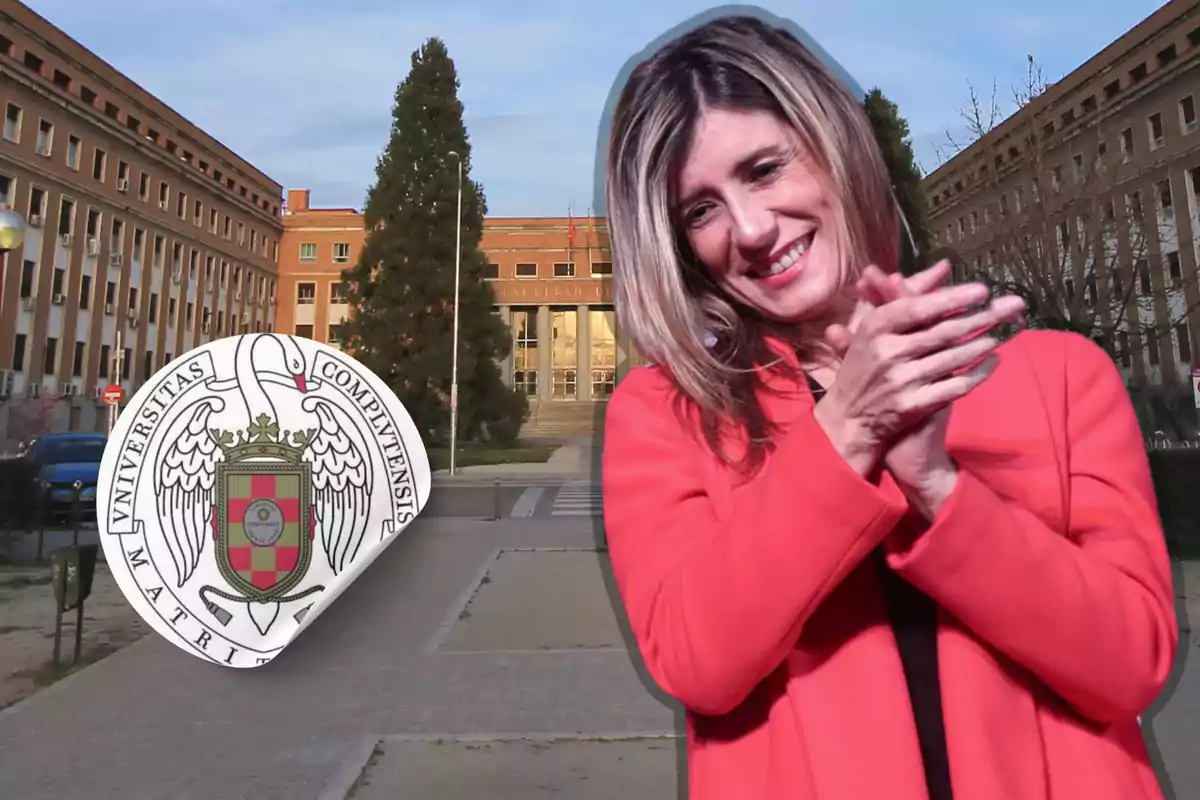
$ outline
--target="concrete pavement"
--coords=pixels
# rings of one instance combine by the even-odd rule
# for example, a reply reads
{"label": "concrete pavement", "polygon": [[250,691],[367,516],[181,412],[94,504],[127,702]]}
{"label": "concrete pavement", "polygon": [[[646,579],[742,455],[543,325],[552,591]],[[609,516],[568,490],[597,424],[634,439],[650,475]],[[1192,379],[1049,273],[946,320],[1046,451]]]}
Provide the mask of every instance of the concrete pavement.
{"label": "concrete pavement", "polygon": [[[0,797],[95,800],[273,798],[340,800],[353,788],[356,797],[539,797],[555,786],[570,797],[664,797],[681,789],[674,776],[681,761],[677,711],[646,682],[640,664],[616,644],[617,620],[607,618],[587,584],[600,578],[600,556],[587,553],[597,539],[597,520],[585,516],[481,521],[421,517],[289,650],[269,665],[250,671],[221,670],[187,655],[154,635],[0,713]],[[1189,658],[1200,639],[1186,632],[1174,684],[1150,724],[1178,799],[1200,798],[1200,767],[1194,756],[1200,739],[1200,659]],[[1200,596],[1200,567],[1177,577]]]}
{"label": "concrete pavement", "polygon": [[363,753],[363,743],[386,735],[465,734],[485,732],[574,734],[583,731],[669,735],[675,728],[675,712],[650,694],[628,654],[622,649],[562,649],[551,652],[430,652],[429,646],[453,626],[500,548],[590,548],[596,536],[590,519],[484,522],[424,518],[415,523],[298,641],[272,663],[251,672],[215,668],[152,636],[0,713],[0,797],[51,798],[55,800],[277,798],[316,798]]}

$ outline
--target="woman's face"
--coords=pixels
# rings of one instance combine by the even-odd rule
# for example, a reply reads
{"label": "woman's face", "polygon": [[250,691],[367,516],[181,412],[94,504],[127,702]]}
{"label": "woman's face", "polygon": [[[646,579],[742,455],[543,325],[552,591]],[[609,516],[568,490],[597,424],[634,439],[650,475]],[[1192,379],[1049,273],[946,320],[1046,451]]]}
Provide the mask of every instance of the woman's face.
{"label": "woman's face", "polygon": [[692,249],[715,281],[732,296],[769,317],[783,321],[799,321],[830,310],[830,306],[844,285],[844,260],[836,223],[839,206],[825,179],[805,153],[794,130],[769,112],[709,109],[698,123],[678,181],[679,212]]}

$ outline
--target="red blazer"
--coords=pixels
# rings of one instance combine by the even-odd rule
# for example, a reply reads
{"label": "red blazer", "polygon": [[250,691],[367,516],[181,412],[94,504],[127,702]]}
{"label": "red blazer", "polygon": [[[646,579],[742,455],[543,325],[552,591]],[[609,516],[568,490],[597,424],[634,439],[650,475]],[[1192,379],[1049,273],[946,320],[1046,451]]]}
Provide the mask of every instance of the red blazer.
{"label": "red blazer", "polygon": [[1082,336],[1057,332],[1024,332],[1000,348],[1000,364],[991,378],[953,408],[948,441],[961,473],[954,493],[924,534],[915,535],[904,497],[886,472],[877,485],[860,477],[840,459],[811,415],[813,401],[806,385],[772,379],[785,396],[763,396],[769,416],[787,426],[763,472],[742,481],[704,447],[693,412],[678,414],[673,386],[659,368],[638,368],[623,379],[608,406],[603,468],[604,515],[615,578],[637,642],[654,680],[688,709],[690,795],[695,800],[924,800],[927,795],[902,666],[868,554],[883,541],[893,569],[940,603],[939,660],[952,779],[956,796],[968,800],[1133,800],[1162,797],[1136,718],[1164,687],[1178,644],[1169,562],[1139,427],[1120,376],[1106,353]]}

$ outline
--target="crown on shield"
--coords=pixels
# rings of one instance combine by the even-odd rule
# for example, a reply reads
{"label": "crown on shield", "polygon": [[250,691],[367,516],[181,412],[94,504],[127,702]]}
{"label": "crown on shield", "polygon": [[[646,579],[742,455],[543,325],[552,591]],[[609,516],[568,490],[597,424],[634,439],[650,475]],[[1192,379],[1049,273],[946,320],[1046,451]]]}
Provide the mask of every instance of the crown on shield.
{"label": "crown on shield", "polygon": [[249,458],[272,457],[292,463],[301,463],[304,451],[316,433],[316,428],[291,432],[280,430],[277,423],[266,414],[261,414],[250,425],[235,432],[217,429],[210,429],[211,436],[224,453],[227,462],[235,462]]}

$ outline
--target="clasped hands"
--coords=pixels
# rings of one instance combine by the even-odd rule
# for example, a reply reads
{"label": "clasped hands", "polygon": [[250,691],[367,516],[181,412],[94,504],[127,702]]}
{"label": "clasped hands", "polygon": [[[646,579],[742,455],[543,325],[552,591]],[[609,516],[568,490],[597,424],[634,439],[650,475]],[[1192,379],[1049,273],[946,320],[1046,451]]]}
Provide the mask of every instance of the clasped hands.
{"label": "clasped hands", "polygon": [[834,381],[813,412],[834,445],[850,465],[865,476],[883,463],[918,513],[931,520],[953,490],[958,472],[944,445],[951,404],[974,389],[991,375],[997,365],[995,327],[1021,319],[1026,305],[1018,296],[1003,296],[990,301],[987,286],[976,283],[942,288],[950,272],[949,262],[943,261],[908,279],[868,266],[857,283],[858,296],[873,307],[850,326],[832,325],[826,331],[826,341],[840,362]]}

